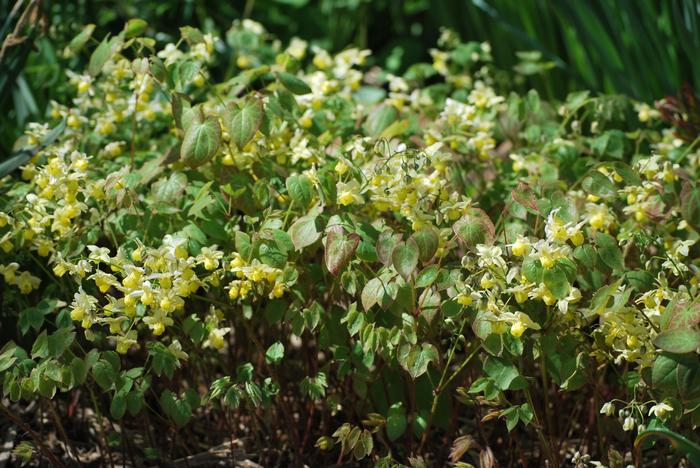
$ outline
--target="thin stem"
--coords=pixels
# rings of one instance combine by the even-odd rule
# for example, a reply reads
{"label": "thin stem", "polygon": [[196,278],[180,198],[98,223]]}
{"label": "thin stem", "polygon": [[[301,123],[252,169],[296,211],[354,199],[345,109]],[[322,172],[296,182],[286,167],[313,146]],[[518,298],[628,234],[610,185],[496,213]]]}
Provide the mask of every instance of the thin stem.
{"label": "thin stem", "polygon": [[49,461],[55,467],[63,468],[65,466],[44,444],[41,437],[1,402],[0,403],[0,408],[6,415],[12,421],[25,432],[30,435],[40,450]]}
{"label": "thin stem", "polygon": [[77,452],[73,445],[72,445],[58,414],[51,400],[47,398],[44,398],[45,402],[48,407],[50,413],[60,435],[63,439],[66,445],[66,449],[72,456],[80,466],[83,466],[81,462]]}
{"label": "thin stem", "polygon": [[542,425],[529,388],[525,388],[525,393],[526,399],[529,405],[532,410],[535,424],[534,425],[536,432],[546,458],[552,466],[559,466],[557,462],[551,446],[542,429]]}
{"label": "thin stem", "polygon": [[[463,369],[467,365],[480,349],[480,345],[476,346],[474,350],[470,353],[457,370],[447,378],[447,373],[459,341],[458,337],[453,344],[448,355],[448,359],[445,365],[439,382],[433,393],[433,400],[429,416],[427,422],[426,429],[424,430],[418,452],[421,452],[426,442],[427,442],[428,432],[432,424],[433,419],[436,412],[440,396],[442,392],[449,384]],[[458,336],[461,336],[462,330],[467,320],[463,320]]]}

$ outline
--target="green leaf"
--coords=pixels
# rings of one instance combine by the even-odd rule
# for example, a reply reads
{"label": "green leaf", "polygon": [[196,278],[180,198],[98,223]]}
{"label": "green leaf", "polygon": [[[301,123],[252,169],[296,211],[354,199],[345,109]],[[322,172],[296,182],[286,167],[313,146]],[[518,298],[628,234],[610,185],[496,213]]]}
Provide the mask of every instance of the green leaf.
{"label": "green leaf", "polygon": [[32,347],[31,354],[31,358],[46,358],[49,354],[49,348],[48,337],[45,329],[36,339]]}
{"label": "green leaf", "polygon": [[142,391],[132,391],[127,394],[126,399],[127,409],[130,415],[134,416],[138,415],[141,411],[144,405],[144,395]]}
{"label": "green leaf", "polygon": [[314,243],[320,238],[321,234],[316,227],[316,215],[308,215],[299,218],[290,226],[288,233],[290,236],[295,249],[300,251],[305,247],[312,245]]}
{"label": "green leaf", "polygon": [[623,256],[616,239],[608,234],[599,231],[596,235],[595,240],[598,247],[598,253],[602,261],[613,270],[620,272],[624,270]]}
{"label": "green leaf", "polygon": [[696,357],[686,354],[682,354],[662,353],[656,357],[652,368],[651,377],[651,381],[654,391],[663,397],[668,396],[672,396],[676,397],[682,394],[697,392],[699,390],[697,385],[692,388],[688,388],[686,384],[687,380],[687,375],[700,372],[700,365]]}
{"label": "green leaf", "polygon": [[528,256],[523,260],[522,269],[523,273],[528,281],[530,282],[539,283],[543,281],[544,270],[539,259],[534,256]]}
{"label": "green leaf", "polygon": [[195,45],[204,42],[204,36],[200,30],[196,28],[189,26],[180,27],[181,37],[186,40],[189,45]]}
{"label": "green leaf", "polygon": [[631,167],[627,164],[622,162],[613,162],[612,166],[616,173],[621,176],[626,185],[631,186],[637,186],[642,185],[641,179],[638,173]]}
{"label": "green leaf", "polygon": [[245,146],[254,136],[262,124],[264,114],[262,102],[258,99],[249,98],[245,100],[240,108],[234,105],[227,106],[227,111],[226,118],[228,131],[231,138],[235,145],[242,150]]}
{"label": "green leaf", "polygon": [[211,160],[217,152],[221,143],[221,129],[218,119],[212,116],[208,116],[203,122],[193,122],[185,129],[185,134],[180,153],[183,160],[189,167],[195,168]]}
{"label": "green leaf", "polygon": [[167,179],[163,178],[154,183],[152,187],[151,194],[155,201],[170,204],[175,204],[176,202],[187,187],[188,181],[187,177],[184,173],[178,172],[173,172]]}
{"label": "green leaf", "polygon": [[88,24],[83,27],[80,33],[73,38],[70,42],[66,48],[64,55],[68,58],[77,53],[81,51],[90,39],[95,28],[95,24]]}
{"label": "green leaf", "polygon": [[211,194],[211,187],[214,181],[209,181],[201,187],[197,193],[187,214],[191,217],[202,219],[207,219],[203,212],[204,209],[215,203],[215,201]]}
{"label": "green leaf", "polygon": [[236,249],[241,256],[247,261],[251,259],[252,252],[252,248],[251,239],[249,235],[241,231],[236,231],[235,236],[235,245]]}
{"label": "green leaf", "polygon": [[428,262],[433,258],[439,246],[439,238],[437,230],[432,227],[422,229],[414,233],[411,237],[415,242],[419,250],[419,258],[421,262]]}
{"label": "green leaf", "polygon": [[681,201],[680,202],[681,213],[686,222],[691,225],[695,230],[700,229],[700,188],[696,185],[686,180],[683,184],[680,196]]}
{"label": "green leaf", "polygon": [[22,334],[26,334],[31,326],[36,331],[40,330],[44,322],[44,316],[52,312],[60,305],[66,305],[56,299],[43,298],[36,306],[27,308],[20,312],[19,323]]}
{"label": "green leaf", "polygon": [[116,374],[114,369],[112,365],[108,362],[101,359],[96,362],[92,368],[92,373],[93,377],[99,386],[104,390],[109,390],[114,382],[116,378]]}
{"label": "green leaf", "polygon": [[609,198],[614,197],[617,193],[614,183],[605,175],[594,169],[589,175],[584,178],[581,185],[584,190],[589,193],[602,198]]}
{"label": "green leaf", "polygon": [[635,440],[634,445],[636,451],[641,451],[642,444],[648,439],[653,438],[663,438],[669,440],[673,448],[677,451],[685,455],[693,466],[700,466],[700,446],[688,439],[682,435],[660,426],[659,428],[649,429],[640,433]]}
{"label": "green leaf", "polygon": [[389,409],[386,420],[386,429],[389,440],[394,441],[403,435],[407,427],[406,411],[401,402],[397,403],[394,403]]}
{"label": "green leaf", "polygon": [[[159,57],[155,56],[151,56],[149,59],[150,63],[150,72],[154,79],[162,83],[166,81],[167,77],[167,71],[164,63]],[[180,124],[177,124],[178,128],[181,128]],[[175,93],[173,93],[173,98],[175,97]]]}
{"label": "green leaf", "polygon": [[497,388],[503,391],[508,390],[512,384],[520,375],[516,367],[512,364],[500,358],[492,356],[488,356],[483,363],[484,372],[493,380]]}
{"label": "green leaf", "polygon": [[360,242],[360,237],[357,233],[352,233],[346,236],[342,228],[332,228],[329,232],[326,238],[326,244],[324,258],[325,264],[328,270],[332,275],[336,276],[345,268],[352,258]]}
{"label": "green leaf", "polygon": [[277,364],[283,358],[284,354],[284,346],[281,342],[276,342],[267,349],[265,357],[267,363],[272,364]]}
{"label": "green leaf", "polygon": [[17,350],[17,346],[11,341],[8,345],[3,347],[3,351],[0,354],[0,372],[3,372],[9,368],[17,361],[17,357],[15,355],[15,351]]}
{"label": "green leaf", "polygon": [[688,329],[692,328],[700,323],[700,304],[696,303],[691,303],[685,300],[674,300],[669,303],[661,317],[660,323],[662,331],[681,328]]}
{"label": "green leaf", "polygon": [[520,405],[518,409],[519,417],[522,422],[527,425],[531,422],[534,417],[534,414],[532,409],[528,403],[523,403],[525,404]]}
{"label": "green leaf", "polygon": [[403,277],[407,282],[415,270],[417,266],[419,258],[419,248],[414,239],[410,239],[406,242],[397,244],[392,253],[392,264],[399,274]]}
{"label": "green leaf", "polygon": [[74,357],[71,362],[70,366],[74,384],[78,386],[82,385],[85,381],[87,377],[88,368],[87,364],[84,360],[77,357]]}
{"label": "green leaf", "polygon": [[93,52],[90,58],[87,69],[89,74],[94,77],[98,75],[105,64],[110,60],[112,56],[121,46],[122,40],[118,35],[110,39],[106,36],[103,40]]}
{"label": "green leaf", "polygon": [[353,451],[353,455],[357,460],[361,460],[367,456],[372,452],[373,448],[373,441],[371,433],[367,429],[363,430],[355,447]]}
{"label": "green leaf", "polygon": [[563,268],[558,265],[556,265],[549,269],[543,269],[543,282],[554,296],[556,299],[563,299],[569,294],[570,286]]}
{"label": "green leaf", "polygon": [[176,126],[180,129],[184,129],[190,126],[193,119],[194,118],[201,121],[201,114],[197,109],[193,109],[188,97],[184,94],[176,92],[173,92],[171,96],[171,103],[172,113]]}
{"label": "green leaf", "polygon": [[126,412],[127,406],[127,399],[125,394],[120,391],[115,394],[112,400],[110,406],[110,413],[113,418],[118,420],[122,418]]}
{"label": "green leaf", "polygon": [[523,182],[519,182],[516,188],[511,191],[511,196],[514,201],[525,208],[529,212],[536,215],[541,214],[537,205],[537,199],[535,194],[531,187]]}
{"label": "green leaf", "polygon": [[395,121],[398,119],[398,112],[396,108],[390,105],[385,104],[375,109],[369,116],[364,126],[365,133],[369,136],[373,137],[377,137],[388,127]]}
{"label": "green leaf", "polygon": [[161,406],[165,414],[171,418],[176,425],[182,427],[188,423],[192,415],[192,410],[186,399],[177,399],[171,391],[167,390],[161,394],[160,401]]}
{"label": "green leaf", "polygon": [[387,229],[381,232],[378,237],[376,248],[378,258],[383,264],[388,266],[392,261],[392,254],[395,247],[401,239],[400,234],[396,234]]}
{"label": "green leaf", "polygon": [[382,280],[379,278],[371,278],[365,285],[362,291],[361,296],[361,300],[363,307],[365,311],[369,310],[373,305],[380,303],[381,299],[384,295],[384,286]]}
{"label": "green leaf", "polygon": [[302,208],[307,208],[310,204],[313,198],[314,188],[312,183],[308,176],[304,174],[296,174],[289,176],[286,180],[286,188],[292,199],[295,202]]}
{"label": "green leaf", "polygon": [[456,236],[469,247],[472,248],[476,245],[492,241],[495,235],[495,227],[489,217],[483,210],[476,208],[472,208],[469,212],[457,221],[453,226],[453,230]]}
{"label": "green leaf", "polygon": [[519,413],[517,407],[511,407],[506,410],[502,413],[502,417],[505,417],[507,429],[509,433],[516,427],[519,420]]}
{"label": "green leaf", "polygon": [[415,380],[426,372],[430,362],[438,362],[438,353],[436,349],[432,344],[424,343],[421,345],[413,345],[409,343],[404,343],[399,348],[397,358],[399,363],[410,375],[413,380]]}
{"label": "green leaf", "polygon": [[433,284],[436,280],[438,276],[439,270],[439,265],[430,265],[421,271],[417,276],[415,286],[418,287],[427,287]]}
{"label": "green leaf", "polygon": [[147,28],[148,24],[147,22],[141,19],[137,18],[132,18],[127,21],[123,30],[124,34],[127,39],[139,36],[143,34]]}
{"label": "green leaf", "polygon": [[76,333],[70,329],[66,328],[60,328],[48,337],[48,347],[50,356],[55,357],[60,357],[75,340]]}
{"label": "green leaf", "polygon": [[281,72],[277,72],[276,75],[278,79],[283,85],[286,88],[291,92],[297,95],[303,95],[311,93],[312,91],[308,84],[301,79],[295,75],[283,71]]}
{"label": "green leaf", "polygon": [[653,341],[656,346],[666,351],[679,354],[692,352],[700,347],[700,331],[691,329],[685,329],[681,328],[677,329],[668,330],[657,335]]}

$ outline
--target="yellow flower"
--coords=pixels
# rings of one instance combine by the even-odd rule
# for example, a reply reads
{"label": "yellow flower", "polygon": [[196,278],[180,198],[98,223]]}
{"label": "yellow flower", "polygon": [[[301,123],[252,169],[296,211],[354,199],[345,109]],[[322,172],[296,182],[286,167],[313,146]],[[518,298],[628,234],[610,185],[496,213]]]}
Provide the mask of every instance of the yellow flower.
{"label": "yellow flower", "polygon": [[473,303],[473,299],[470,294],[462,293],[460,293],[457,297],[457,303],[463,306],[468,306],[472,304]]}
{"label": "yellow flower", "polygon": [[66,122],[68,126],[72,128],[76,128],[80,126],[80,119],[76,116],[72,114],[70,115],[69,115]]}
{"label": "yellow flower", "polygon": [[483,276],[482,277],[480,281],[480,286],[484,289],[489,289],[495,285],[495,281],[490,277],[491,276],[487,274]]}
{"label": "yellow flower", "polygon": [[518,257],[528,254],[530,252],[531,246],[528,240],[523,236],[519,236],[511,247],[512,254]]}
{"label": "yellow flower", "polygon": [[540,256],[540,262],[543,268],[548,269],[554,268],[555,262],[554,258],[547,254],[545,254]]}
{"label": "yellow flower", "polygon": [[579,230],[574,233],[570,238],[570,239],[575,246],[581,246],[584,242],[584,238],[583,233]]}
{"label": "yellow flower", "polygon": [[603,215],[599,213],[592,216],[589,222],[591,226],[595,229],[599,230],[603,228],[604,226],[605,220]]}
{"label": "yellow flower", "polygon": [[285,291],[285,287],[282,283],[278,283],[277,285],[276,283],[271,293],[274,298],[279,298],[283,296]]}
{"label": "yellow flower", "polygon": [[73,321],[81,321],[85,315],[85,310],[79,307],[72,309],[70,313],[70,316]]}
{"label": "yellow flower", "polygon": [[165,329],[165,325],[161,322],[156,322],[158,323],[153,324],[152,330],[154,335],[158,336],[162,334],[163,333]]}
{"label": "yellow flower", "polygon": [[239,296],[240,291],[239,284],[239,283],[235,281],[231,283],[230,283],[228,296],[229,295],[230,300],[236,300]]}
{"label": "yellow flower", "polygon": [[140,262],[142,259],[143,249],[140,247],[131,252],[131,257],[133,261]]}
{"label": "yellow flower", "polygon": [[33,290],[39,287],[40,279],[30,274],[29,272],[25,271],[20,274],[17,278],[16,283],[21,293],[25,295],[30,293]]}
{"label": "yellow flower", "polygon": [[348,165],[343,161],[338,161],[336,164],[334,169],[336,173],[337,173],[342,176],[346,173],[349,169]]}
{"label": "yellow flower", "polygon": [[515,337],[519,337],[523,334],[527,327],[526,327],[524,323],[520,321],[517,321],[511,325],[510,334]]}
{"label": "yellow flower", "polygon": [[90,87],[90,82],[87,80],[82,80],[78,83],[77,88],[77,90],[79,94],[83,94],[89,91]]}
{"label": "yellow flower", "polygon": [[251,62],[249,58],[245,55],[239,55],[237,58],[236,63],[239,68],[243,69],[248,68],[251,66]]}

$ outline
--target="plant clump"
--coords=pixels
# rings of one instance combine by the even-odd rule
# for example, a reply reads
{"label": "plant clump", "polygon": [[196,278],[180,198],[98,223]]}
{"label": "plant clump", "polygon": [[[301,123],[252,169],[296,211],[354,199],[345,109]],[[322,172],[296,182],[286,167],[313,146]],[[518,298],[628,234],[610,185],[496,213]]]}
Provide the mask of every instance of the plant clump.
{"label": "plant clump", "polygon": [[[509,83],[496,79],[488,44],[467,43],[445,30],[430,62],[413,65],[400,77],[368,65],[371,51],[351,48],[334,55],[296,39],[285,48],[253,21],[236,22],[222,39],[186,26],[178,43],[161,44],[146,34],[146,24],[133,19],[119,35],[104,38],[91,52],[85,69],[69,73],[73,99],[53,103],[47,122],[30,124],[18,146],[24,149],[2,164],[0,231],[4,345],[0,351],[0,376],[9,414],[37,399],[63,413],[59,438],[79,440],[77,403],[101,415],[89,443],[108,456],[146,459],[153,463],[185,457],[234,439],[261,464],[356,462],[381,466],[482,463],[548,459],[551,466],[638,457],[649,433],[684,440],[692,457],[692,435],[700,421],[700,387],[697,231],[700,225],[699,151],[660,122],[656,110],[623,97],[573,93],[563,102],[545,102],[535,93],[507,93]],[[89,27],[66,49],[72,54],[84,54],[93,29]],[[80,458],[81,446],[64,454]]]}

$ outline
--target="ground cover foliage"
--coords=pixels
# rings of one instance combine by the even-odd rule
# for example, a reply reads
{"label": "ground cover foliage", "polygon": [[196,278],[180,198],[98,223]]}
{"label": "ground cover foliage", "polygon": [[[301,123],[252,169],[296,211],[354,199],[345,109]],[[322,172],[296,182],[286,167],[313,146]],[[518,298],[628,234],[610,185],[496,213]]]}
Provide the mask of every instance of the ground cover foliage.
{"label": "ground cover foliage", "polygon": [[[700,387],[697,231],[700,221],[697,138],[693,91],[654,108],[620,96],[574,92],[561,102],[542,100],[536,92],[510,93],[508,81],[496,80],[489,43],[464,42],[445,29],[431,53],[432,62],[414,64],[401,77],[365,64],[370,51],[351,47],[335,55],[296,39],[284,45],[251,20],[237,21],[221,38],[184,26],[176,43],[162,43],[145,34],[146,22],[134,19],[117,35],[94,39],[89,25],[65,47],[64,54],[89,56],[86,68],[68,72],[71,97],[53,103],[46,121],[29,124],[14,153],[1,164],[0,267],[2,290],[0,369],[6,426],[18,433],[13,460],[31,463],[119,465],[214,463],[223,445],[221,463],[256,463],[267,466],[352,464],[386,466],[607,465],[698,462],[697,427],[700,422]],[[218,83],[208,70],[220,64],[220,44],[229,45],[231,77]]]}

